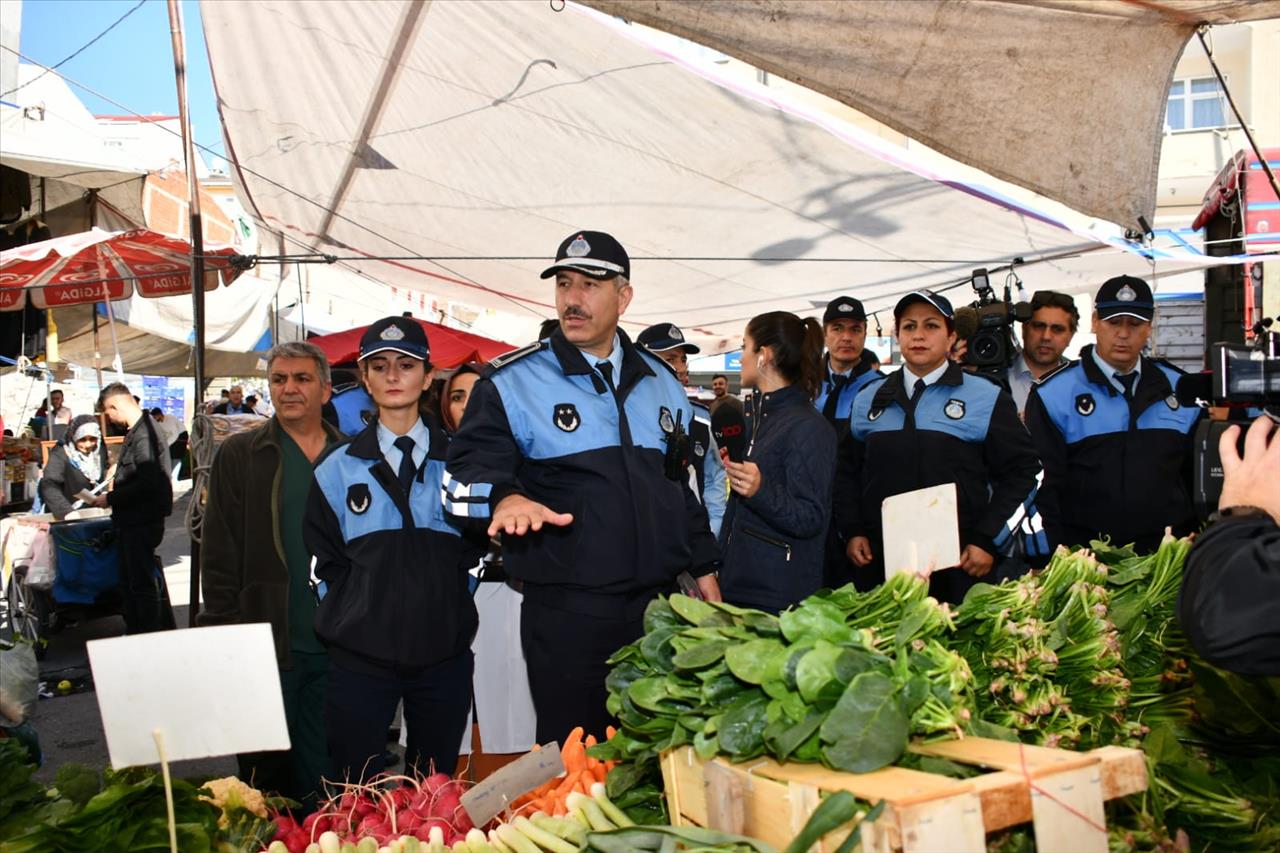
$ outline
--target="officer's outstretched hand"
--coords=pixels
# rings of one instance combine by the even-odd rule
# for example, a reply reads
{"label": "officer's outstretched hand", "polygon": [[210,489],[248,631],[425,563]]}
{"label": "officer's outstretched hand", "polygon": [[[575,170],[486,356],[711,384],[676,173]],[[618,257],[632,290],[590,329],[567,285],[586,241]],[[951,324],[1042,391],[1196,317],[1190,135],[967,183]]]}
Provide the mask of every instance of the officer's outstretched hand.
{"label": "officer's outstretched hand", "polygon": [[521,536],[531,531],[536,532],[540,531],[545,523],[555,526],[566,526],[573,522],[573,515],[569,513],[556,513],[544,505],[518,494],[511,494],[501,500],[492,512],[492,520],[487,532],[490,537],[502,532],[511,535]]}
{"label": "officer's outstretched hand", "polygon": [[1243,458],[1237,453],[1237,442],[1240,426],[1231,426],[1225,430],[1220,439],[1219,448],[1223,471],[1223,485],[1218,507],[1247,506],[1259,507],[1280,522],[1280,430],[1272,434],[1274,423],[1264,414],[1255,420],[1246,433]]}
{"label": "officer's outstretched hand", "polygon": [[970,544],[962,552],[959,567],[968,574],[975,577],[983,577],[991,571],[994,561],[994,556],[978,546]]}
{"label": "officer's outstretched hand", "polygon": [[853,536],[846,547],[846,553],[849,559],[860,567],[870,564],[874,557],[873,551],[869,538],[862,536]]}

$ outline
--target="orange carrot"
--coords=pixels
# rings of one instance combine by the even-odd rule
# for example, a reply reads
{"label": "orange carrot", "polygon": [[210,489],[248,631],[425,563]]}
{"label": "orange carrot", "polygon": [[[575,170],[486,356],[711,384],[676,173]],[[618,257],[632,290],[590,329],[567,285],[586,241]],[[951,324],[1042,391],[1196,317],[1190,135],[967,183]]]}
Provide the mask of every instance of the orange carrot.
{"label": "orange carrot", "polygon": [[606,781],[607,773],[608,772],[603,762],[597,762],[591,771],[595,778],[595,780],[602,783]]}

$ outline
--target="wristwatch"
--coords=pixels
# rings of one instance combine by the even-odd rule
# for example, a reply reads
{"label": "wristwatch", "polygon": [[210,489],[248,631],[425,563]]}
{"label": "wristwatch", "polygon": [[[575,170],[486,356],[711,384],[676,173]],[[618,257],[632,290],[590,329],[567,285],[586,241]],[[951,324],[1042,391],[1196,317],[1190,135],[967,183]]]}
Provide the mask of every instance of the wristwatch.
{"label": "wristwatch", "polygon": [[1249,505],[1238,505],[1221,508],[1210,515],[1208,519],[1209,523],[1225,520],[1260,518],[1271,518],[1270,512],[1258,507]]}

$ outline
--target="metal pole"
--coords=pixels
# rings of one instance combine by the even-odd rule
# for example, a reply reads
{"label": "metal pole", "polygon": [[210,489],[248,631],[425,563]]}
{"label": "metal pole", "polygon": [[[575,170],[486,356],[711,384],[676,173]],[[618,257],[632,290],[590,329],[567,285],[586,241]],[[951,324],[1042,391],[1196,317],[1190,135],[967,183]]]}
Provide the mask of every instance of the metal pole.
{"label": "metal pole", "polygon": [[[196,159],[187,98],[185,45],[180,0],[168,0],[168,4],[181,130],[183,140],[185,164],[188,181],[190,224],[191,267],[194,333],[194,381],[197,398],[202,396],[205,383],[204,368],[205,328],[203,240],[198,177],[196,173]],[[189,626],[194,627],[199,609],[200,543],[192,538],[190,552],[191,567],[190,571]],[[190,500],[200,500],[200,495],[192,493]]]}
{"label": "metal pole", "polygon": [[1262,169],[1267,176],[1274,192],[1280,197],[1280,183],[1261,147],[1257,143],[1248,124],[1241,113],[1231,93],[1211,51],[1204,34],[1207,28],[1203,26],[1198,29],[1196,34],[1229,105],[1248,141],[1250,146],[1259,160]]}

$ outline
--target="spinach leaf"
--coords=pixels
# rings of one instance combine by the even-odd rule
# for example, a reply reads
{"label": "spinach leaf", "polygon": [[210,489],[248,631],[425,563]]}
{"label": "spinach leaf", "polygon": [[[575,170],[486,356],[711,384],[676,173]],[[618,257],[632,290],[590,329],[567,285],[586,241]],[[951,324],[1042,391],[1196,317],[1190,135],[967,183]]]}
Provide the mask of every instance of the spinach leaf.
{"label": "spinach leaf", "polygon": [[866,672],[855,678],[822,724],[820,732],[823,741],[828,744],[823,751],[824,757],[832,768],[859,773],[874,770],[891,763],[901,755],[907,744],[909,720],[898,699],[898,687],[889,677],[875,672]]}

